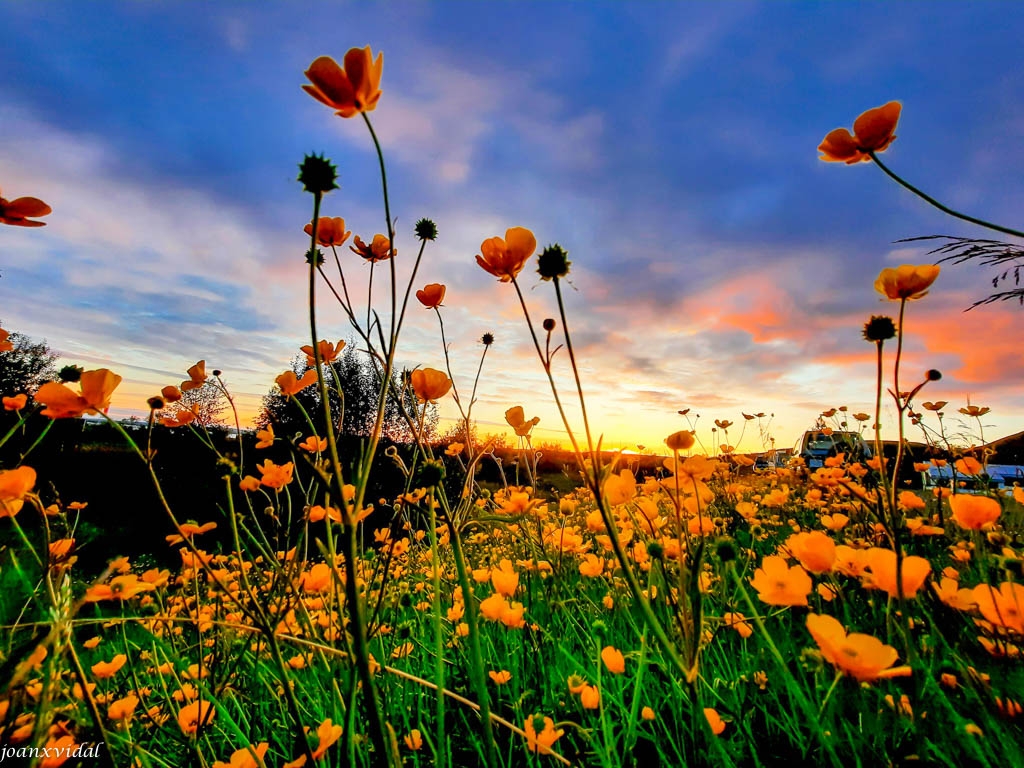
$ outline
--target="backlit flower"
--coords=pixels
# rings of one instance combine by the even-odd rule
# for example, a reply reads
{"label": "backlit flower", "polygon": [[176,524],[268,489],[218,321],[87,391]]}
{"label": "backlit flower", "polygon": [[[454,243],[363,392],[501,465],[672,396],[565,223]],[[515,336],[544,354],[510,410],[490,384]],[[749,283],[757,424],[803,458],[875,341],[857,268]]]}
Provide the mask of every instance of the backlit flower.
{"label": "backlit flower", "polygon": [[505,412],[506,421],[514,430],[517,436],[524,437],[528,436],[534,427],[540,421],[539,417],[525,418],[525,412],[522,406],[514,406]]}
{"label": "backlit flower", "polygon": [[311,453],[320,453],[327,449],[327,439],[311,435],[298,445],[298,447]]}
{"label": "backlit flower", "polygon": [[383,53],[379,52],[375,61],[369,45],[362,49],[352,48],[344,55],[344,69],[331,57],[323,56],[317,58],[304,73],[313,85],[302,85],[304,90],[318,100],[335,110],[340,117],[350,118],[362,112],[374,111],[381,94],[380,83],[383,64]]}
{"label": "backlit flower", "polygon": [[12,351],[15,345],[9,339],[11,333],[1,328],[0,329],[0,352]]}
{"label": "backlit flower", "polygon": [[750,584],[758,591],[759,600],[769,605],[786,606],[807,605],[807,595],[812,591],[812,582],[806,571],[800,566],[790,567],[785,558],[778,556],[768,556],[763,559],[761,567],[756,570]]}
{"label": "backlit flower", "polygon": [[411,375],[411,383],[414,393],[421,402],[435,402],[446,394],[451,388],[452,382],[444,372],[431,368],[415,369]]}
{"label": "backlit flower", "polygon": [[1000,516],[1002,511],[999,502],[989,497],[966,494],[957,494],[949,497],[949,503],[952,510],[954,519],[960,527],[971,530],[979,530],[988,524],[995,522]]}
{"label": "backlit flower", "polygon": [[835,129],[828,134],[818,148],[822,154],[819,159],[829,162],[843,162],[851,164],[870,160],[869,151],[880,152],[885,150],[896,137],[894,133],[901,111],[901,102],[893,101],[879,107],[868,110],[859,116],[855,122],[853,136],[844,128]]}
{"label": "backlit flower", "polygon": [[31,491],[36,482],[37,474],[33,468],[26,466],[22,466],[12,470],[0,471],[0,518],[8,516],[12,517],[22,508],[24,496]]}
{"label": "backlit flower", "polygon": [[46,216],[52,212],[51,207],[41,200],[33,197],[21,197],[10,201],[0,196],[0,223],[14,226],[29,227],[44,227],[46,222],[34,221],[32,218]]}
{"label": "backlit flower", "polygon": [[416,298],[426,309],[434,309],[441,306],[445,296],[446,286],[442,284],[435,283],[426,285],[423,289],[416,291]]}
{"label": "backlit flower", "polygon": [[784,546],[801,564],[809,572],[818,574],[830,571],[835,560],[836,554],[836,546],[834,541],[821,531],[795,533],[787,539]]}
{"label": "backlit flower", "polygon": [[201,360],[187,370],[190,379],[181,383],[180,390],[184,392],[199,388],[205,384],[207,377],[205,369],[205,360]]}
{"label": "backlit flower", "polygon": [[313,384],[317,381],[317,374],[315,369],[310,369],[305,372],[301,378],[297,377],[294,371],[288,370],[276,377],[275,381],[284,396],[294,396],[307,387]]}
{"label": "backlit flower", "polygon": [[980,407],[973,405],[969,405],[959,409],[959,412],[970,417],[979,417],[988,413],[991,409],[988,407]]}
{"label": "backlit flower", "polygon": [[893,268],[884,268],[880,273],[874,284],[876,290],[891,300],[909,300],[920,299],[928,293],[928,289],[939,275],[941,266],[933,264],[931,265],[903,265]]}
{"label": "backlit flower", "polygon": [[274,442],[275,436],[272,424],[267,424],[267,426],[263,429],[258,430],[256,434],[257,440],[255,447],[257,449],[262,449],[269,448]]}
{"label": "backlit flower", "polygon": [[[317,243],[325,247],[340,246],[347,240],[351,233],[345,229],[345,220],[340,217],[320,217],[317,222]],[[312,221],[303,227],[306,234],[312,236]]]}
{"label": "backlit flower", "polygon": [[93,370],[81,373],[80,384],[81,394],[77,394],[66,385],[55,382],[49,382],[41,386],[35,394],[35,399],[47,407],[40,413],[51,418],[73,418],[81,416],[86,413],[95,414],[101,411],[106,412],[110,405],[110,400],[113,392],[123,379],[119,376],[106,369]]}
{"label": "backlit flower", "polygon": [[520,227],[513,227],[506,231],[505,238],[493,237],[486,240],[481,244],[482,255],[476,255],[476,262],[487,272],[497,277],[503,282],[508,282],[517,276],[536,249],[536,239],[530,230]]}
{"label": "backlit flower", "polygon": [[[340,340],[334,344],[326,340],[320,340],[317,346],[322,363],[327,364],[334,362],[346,345],[345,340]],[[307,366],[312,368],[315,364],[314,349],[312,345],[306,345],[299,348],[306,356],[306,360]]]}
{"label": "backlit flower", "polygon": [[818,645],[824,658],[838,670],[862,682],[869,682],[880,679],[911,675],[912,669],[908,666],[892,667],[899,658],[895,648],[884,644],[876,638],[865,634],[855,633],[848,634],[842,624],[834,616],[811,614],[807,618],[807,628]]}
{"label": "backlit flower", "polygon": [[376,234],[369,246],[357,235],[354,240],[354,245],[350,246],[350,250],[359,255],[368,261],[374,263],[386,260],[397,254],[397,250],[391,248],[390,240],[384,234]]}

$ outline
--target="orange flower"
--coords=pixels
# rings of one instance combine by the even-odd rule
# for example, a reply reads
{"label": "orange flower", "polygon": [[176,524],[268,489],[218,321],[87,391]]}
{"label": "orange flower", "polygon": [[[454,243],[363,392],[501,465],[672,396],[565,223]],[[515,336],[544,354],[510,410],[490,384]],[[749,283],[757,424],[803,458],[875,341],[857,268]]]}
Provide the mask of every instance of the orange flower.
{"label": "orange flower", "polygon": [[113,702],[108,708],[107,717],[113,721],[128,721],[132,716],[139,702],[139,698],[133,694],[130,694]]}
{"label": "orange flower", "polygon": [[22,197],[9,201],[0,195],[0,223],[16,226],[29,227],[40,227],[45,226],[45,222],[34,221],[29,217],[40,217],[48,215],[52,212],[51,207],[41,200],[33,197]]}
{"label": "orange flower", "polygon": [[264,486],[279,490],[292,481],[294,466],[291,461],[283,465],[276,465],[270,459],[266,459],[262,465],[258,464],[257,467],[262,476],[260,483]]}
{"label": "orange flower", "polygon": [[665,439],[665,443],[672,451],[681,451],[688,450],[695,444],[695,436],[690,430],[683,430],[674,433]]}
{"label": "orange flower", "polygon": [[902,265],[895,268],[884,268],[880,273],[874,284],[876,290],[891,300],[909,300],[920,299],[928,293],[928,289],[939,275],[940,271],[940,265]]}
{"label": "orange flower", "polygon": [[535,425],[539,423],[539,417],[533,417],[529,420],[525,419],[525,413],[522,406],[514,406],[505,412],[506,421],[514,430],[517,436],[524,437],[528,436]]}
{"label": "orange flower", "polygon": [[314,436],[308,436],[306,440],[299,444],[298,447],[311,453],[318,453],[327,449],[327,441],[325,438],[321,438]]}
{"label": "orange flower", "polygon": [[1010,582],[1003,582],[997,589],[986,584],[980,584],[973,589],[973,597],[982,616],[994,626],[1006,629],[1019,634],[1024,634],[1024,585]]}
{"label": "orange flower", "polygon": [[[896,576],[896,551],[882,548],[872,547],[866,553],[868,576],[864,586],[884,590],[889,596],[894,598],[898,596]],[[931,564],[927,559],[917,556],[904,556],[902,564],[903,595],[908,598],[914,597],[923,585],[931,572]]]}
{"label": "orange flower", "polygon": [[435,402],[446,394],[452,386],[452,382],[444,372],[430,368],[414,370],[411,375],[411,385],[418,399],[422,402]]}
{"label": "orange flower", "polygon": [[268,424],[265,429],[258,430],[256,434],[257,440],[255,447],[257,449],[264,449],[269,447],[273,444],[275,437],[272,424]]}
{"label": "orange flower", "polygon": [[[340,217],[322,217],[318,219],[317,236],[317,244],[327,247],[343,245],[352,232],[345,230],[345,220]],[[303,227],[306,234],[312,236],[312,221]]]}
{"label": "orange flower", "polygon": [[124,666],[127,661],[127,656],[124,654],[118,654],[109,662],[101,661],[91,667],[91,671],[96,678],[101,679],[112,677]]}
{"label": "orange flower", "polygon": [[423,289],[416,291],[416,297],[425,308],[432,309],[439,307],[444,300],[446,289],[446,285],[434,283],[426,285]]}
{"label": "orange flower", "polygon": [[807,595],[812,591],[812,582],[806,571],[800,566],[789,567],[786,559],[780,556],[768,556],[763,559],[761,568],[757,569],[750,583],[757,590],[759,599],[769,605],[784,606],[807,605]]}
{"label": "orange flower", "polygon": [[359,236],[355,237],[353,246],[350,246],[350,250],[372,263],[388,260],[397,254],[397,250],[391,248],[390,240],[384,234],[376,234],[371,242],[368,246]]}
{"label": "orange flower", "polygon": [[76,394],[66,385],[55,382],[50,382],[42,385],[35,394],[35,400],[47,406],[41,413],[52,418],[76,418],[86,413],[95,414],[101,411],[106,412],[109,408],[112,394],[123,378],[106,369],[82,372],[80,382],[80,394]]}
{"label": "orange flower", "polygon": [[190,409],[181,409],[169,417],[162,417],[159,422],[164,426],[170,428],[185,426],[193,422],[197,417],[196,411]]}
{"label": "orange flower", "polygon": [[2,399],[3,406],[5,410],[14,411],[19,411],[23,409],[27,403],[27,395],[23,393],[10,397],[5,396]]}
{"label": "orange flower", "polygon": [[502,559],[498,568],[491,570],[491,581],[497,593],[506,597],[512,597],[518,587],[519,575],[514,569],[510,560],[506,559]]}
{"label": "orange flower", "polygon": [[336,114],[347,119],[363,112],[373,111],[382,93],[380,86],[383,63],[383,53],[379,52],[377,58],[373,59],[370,45],[362,49],[352,48],[344,56],[344,69],[331,57],[323,56],[317,58],[304,73],[313,85],[302,85],[303,89],[319,101],[336,110]]}
{"label": "orange flower", "polygon": [[[346,346],[345,340],[339,340],[335,345],[325,340],[319,340],[318,345],[320,356],[322,363],[327,364],[335,361],[340,353]],[[315,366],[314,349],[312,345],[306,345],[299,348],[306,356],[307,367],[311,367]]]}
{"label": "orange flower", "polygon": [[201,360],[187,370],[190,379],[181,383],[180,390],[185,392],[202,387],[205,384],[207,377],[205,370],[205,360]]}
{"label": "orange flower", "polygon": [[477,254],[476,261],[484,270],[499,278],[501,282],[509,282],[517,276],[536,248],[536,239],[530,230],[520,227],[507,229],[504,239],[497,237],[488,238],[481,245],[482,256]]}
{"label": "orange flower", "polygon": [[421,749],[423,745],[423,740],[422,735],[419,729],[413,729],[410,733],[404,736],[403,740],[407,748],[413,751],[417,751]]}
{"label": "orange flower", "polygon": [[13,517],[23,506],[23,497],[33,489],[38,474],[32,467],[22,466],[12,470],[0,471],[0,518],[9,516]]}
{"label": "orange flower", "polygon": [[212,703],[208,700],[197,700],[179,710],[177,718],[180,728],[185,735],[191,737],[196,735],[200,727],[208,724],[213,718],[216,711]]}
{"label": "orange flower", "polygon": [[833,540],[821,531],[803,532],[791,535],[786,541],[784,546],[800,563],[807,571],[817,574],[825,573],[831,570],[836,556],[836,546]]}
{"label": "orange flower", "polygon": [[989,497],[964,494],[957,494],[949,497],[949,503],[952,510],[954,519],[960,527],[971,530],[981,530],[984,526],[996,521],[1000,516],[1002,511],[999,502]]}
{"label": "orange flower", "polygon": [[988,413],[991,409],[988,407],[980,407],[968,404],[970,405],[959,409],[959,412],[970,417],[979,417]]}
{"label": "orange flower", "polygon": [[316,761],[325,754],[328,748],[336,742],[341,737],[343,730],[342,726],[338,725],[333,725],[332,721],[329,717],[317,727],[318,745],[316,749],[313,753],[313,757]]}
{"label": "orange flower", "polygon": [[954,465],[957,471],[966,475],[977,475],[982,473],[984,469],[982,464],[976,459],[970,456],[966,456],[956,461]]}
{"label": "orange flower", "polygon": [[704,708],[703,711],[709,726],[713,734],[717,736],[724,732],[726,725],[717,711],[713,708]]}
{"label": "orange flower", "polygon": [[261,484],[259,479],[251,475],[247,475],[240,480],[239,485],[240,490],[248,492],[259,490]]}
{"label": "orange flower", "polygon": [[172,403],[181,400],[182,394],[178,387],[171,385],[161,388],[161,395],[165,401]]}
{"label": "orange flower", "polygon": [[12,351],[14,347],[13,342],[9,341],[10,333],[0,327],[0,352]]}
{"label": "orange flower", "polygon": [[600,705],[600,690],[595,686],[585,685],[580,692],[580,698],[581,704],[584,709],[597,709]]}
{"label": "orange flower", "polygon": [[297,377],[294,371],[289,370],[276,377],[275,381],[283,394],[287,397],[293,396],[307,387],[313,384],[317,381],[317,374],[315,368],[305,372],[301,379]]}
{"label": "orange flower", "polygon": [[625,674],[625,661],[622,653],[612,646],[606,646],[601,652],[601,658],[607,669],[613,674]]}
{"label": "orange flower", "polygon": [[865,634],[855,633],[848,634],[840,622],[832,616],[812,614],[807,617],[807,627],[821,651],[823,657],[840,671],[862,682],[868,682],[880,679],[911,675],[912,669],[908,666],[892,667],[898,658],[898,652],[892,647],[884,644],[876,638]]}
{"label": "orange flower", "polygon": [[853,136],[846,128],[835,129],[828,134],[818,148],[822,154],[819,159],[829,162],[842,162],[853,164],[870,160],[869,151],[880,152],[885,150],[895,138],[894,132],[901,112],[901,102],[893,101],[879,107],[868,110],[859,116],[855,122]]}
{"label": "orange flower", "polygon": [[254,752],[259,761],[263,761],[270,745],[266,742],[262,742],[257,745],[244,748],[237,750],[233,753],[229,762],[215,761],[212,768],[257,768],[260,764],[254,757]]}
{"label": "orange flower", "polygon": [[[542,718],[538,715],[530,715],[526,719],[523,729],[526,735],[528,750],[535,753],[546,754],[554,753],[550,748],[564,733],[563,729],[555,729],[553,720],[549,717]],[[542,730],[538,733],[536,729],[538,724],[542,725]]]}
{"label": "orange flower", "polygon": [[498,686],[506,684],[511,678],[511,673],[507,670],[496,671],[492,670],[488,673],[491,680]]}

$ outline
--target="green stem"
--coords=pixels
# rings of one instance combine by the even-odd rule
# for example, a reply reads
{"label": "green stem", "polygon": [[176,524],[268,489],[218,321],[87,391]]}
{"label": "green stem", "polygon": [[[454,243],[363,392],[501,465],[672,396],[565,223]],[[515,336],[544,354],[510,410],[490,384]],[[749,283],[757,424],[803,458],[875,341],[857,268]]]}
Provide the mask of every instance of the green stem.
{"label": "green stem", "polygon": [[867,153],[881,170],[900,185],[943,212],[956,218],[996,231],[1018,237],[1024,238],[1024,232],[999,225],[955,211],[939,202],[900,177],[890,169],[879,159],[874,151],[869,150]]}

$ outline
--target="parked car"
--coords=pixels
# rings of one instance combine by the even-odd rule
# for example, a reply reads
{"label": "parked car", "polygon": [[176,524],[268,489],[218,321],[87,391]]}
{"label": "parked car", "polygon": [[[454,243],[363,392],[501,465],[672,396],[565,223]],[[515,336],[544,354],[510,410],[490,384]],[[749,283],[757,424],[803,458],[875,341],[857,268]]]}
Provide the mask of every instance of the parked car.
{"label": "parked car", "polygon": [[819,430],[812,430],[804,433],[797,448],[797,454],[803,458],[808,468],[813,469],[824,466],[824,460],[828,457],[843,453],[849,461],[861,461],[872,457],[873,453],[870,446],[858,432]]}

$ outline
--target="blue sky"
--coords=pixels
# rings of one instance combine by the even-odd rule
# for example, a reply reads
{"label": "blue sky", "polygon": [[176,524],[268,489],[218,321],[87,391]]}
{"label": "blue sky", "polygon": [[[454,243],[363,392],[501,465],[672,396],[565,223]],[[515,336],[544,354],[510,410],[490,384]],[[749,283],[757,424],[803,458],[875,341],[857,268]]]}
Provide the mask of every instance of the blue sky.
{"label": "blue sky", "polygon": [[[368,44],[385,53],[382,99],[372,118],[385,146],[400,258],[415,251],[410,227],[422,215],[436,220],[442,236],[428,251],[418,283],[447,283],[446,317],[457,379],[473,376],[482,331],[496,333],[477,412],[483,422],[500,422],[504,409],[518,403],[542,417],[538,437],[554,438],[557,420],[510,290],[473,265],[481,241],[519,225],[569,249],[574,269],[568,303],[596,420],[613,444],[654,443],[684,423],[675,411],[690,406],[704,425],[756,411],[774,412],[777,442],[787,446],[826,407],[868,410],[874,385],[870,347],[859,336],[869,315],[893,310],[871,288],[880,268],[930,259],[894,240],[922,234],[988,235],[927,207],[872,168],[820,163],[815,148],[828,131],[891,99],[905,104],[895,142],[884,156],[891,166],[941,201],[1017,227],[1024,193],[1024,70],[1016,66],[1024,12],[1012,3],[704,3],[79,4],[6,3],[0,46],[0,187],[5,197],[40,196],[55,208],[46,228],[0,230],[0,318],[6,328],[45,338],[70,360],[115,369],[127,379],[115,404],[123,414],[201,357],[220,368],[249,410],[304,342],[302,235],[311,204],[293,178],[304,152],[323,151],[339,165],[342,186],[324,205],[366,239],[385,229],[375,157],[361,120],[342,120],[299,90],[311,60]],[[927,398],[988,404],[993,436],[1024,428],[1023,357],[1008,344],[1024,318],[1016,304],[961,311],[989,291],[991,274],[976,265],[948,265],[928,297],[909,311],[908,377],[933,366],[946,374]],[[433,313],[414,312],[400,352],[404,364],[443,367]],[[539,318],[553,312],[550,289],[529,278],[527,296]],[[339,310],[324,308],[324,336],[350,337]],[[350,263],[353,279],[365,278],[364,264]]]}

